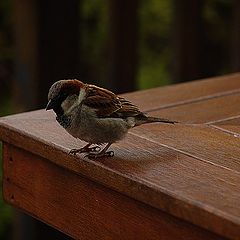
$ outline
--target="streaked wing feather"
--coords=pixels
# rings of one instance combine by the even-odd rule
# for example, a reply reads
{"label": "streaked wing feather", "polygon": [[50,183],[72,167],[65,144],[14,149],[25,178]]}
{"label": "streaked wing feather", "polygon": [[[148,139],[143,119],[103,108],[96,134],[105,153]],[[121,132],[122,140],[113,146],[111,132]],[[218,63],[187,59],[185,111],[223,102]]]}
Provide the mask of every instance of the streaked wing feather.
{"label": "streaked wing feather", "polygon": [[119,97],[120,103],[121,101],[122,108],[117,111],[116,114],[117,114],[122,117],[131,117],[136,116],[140,114],[142,114],[140,110],[139,111],[138,107],[133,104],[129,101],[123,98],[124,97]]}
{"label": "streaked wing feather", "polygon": [[123,98],[116,95],[112,92],[108,90],[98,87],[94,85],[88,85],[86,89],[87,91],[87,96],[83,103],[88,106],[92,108],[96,109],[96,114],[100,117],[117,117],[115,118],[122,117],[126,117],[135,116],[141,114],[142,114],[138,108],[138,107],[134,105],[129,101]]}
{"label": "streaked wing feather", "polygon": [[85,99],[83,103],[88,106],[92,108],[96,109],[96,114],[100,117],[107,117],[111,115],[113,113],[121,108],[121,103],[117,95],[108,90],[98,87],[94,85],[88,85],[86,89],[87,93],[86,99]]}

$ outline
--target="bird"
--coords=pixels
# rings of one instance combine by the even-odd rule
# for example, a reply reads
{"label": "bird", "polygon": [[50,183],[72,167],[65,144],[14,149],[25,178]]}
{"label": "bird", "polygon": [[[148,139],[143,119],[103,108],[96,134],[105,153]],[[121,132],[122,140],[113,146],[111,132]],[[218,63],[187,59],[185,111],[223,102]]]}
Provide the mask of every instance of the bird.
{"label": "bird", "polygon": [[78,153],[85,153],[87,158],[97,158],[114,156],[114,151],[107,151],[111,145],[116,142],[122,140],[130,129],[143,124],[159,122],[161,123],[174,124],[178,122],[162,118],[149,116],[140,111],[138,107],[123,97],[115,94],[110,90],[90,84],[88,84],[76,79],[70,79],[66,80],[60,80],[54,83],[50,88],[48,94],[48,102],[45,110],[52,110],[55,112],[57,121],[68,133],[74,137],[87,142],[87,145],[78,149],[70,149],[69,154],[75,155]]}

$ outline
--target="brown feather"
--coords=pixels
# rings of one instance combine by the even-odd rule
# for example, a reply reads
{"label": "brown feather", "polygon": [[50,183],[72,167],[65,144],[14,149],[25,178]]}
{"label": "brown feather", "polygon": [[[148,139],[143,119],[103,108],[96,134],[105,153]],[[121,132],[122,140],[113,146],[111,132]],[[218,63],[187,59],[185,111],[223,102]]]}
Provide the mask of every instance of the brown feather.
{"label": "brown feather", "polygon": [[87,85],[86,89],[87,95],[86,93],[86,98],[83,102],[83,104],[87,105],[89,107],[96,109],[96,114],[100,117],[108,117],[113,113],[122,108],[121,103],[119,100],[118,96],[111,92],[111,91],[98,87],[94,85]]}
{"label": "brown feather", "polygon": [[138,116],[136,115],[142,114],[140,110],[139,111],[138,107],[133,104],[129,101],[123,98],[124,97],[119,97],[120,103],[121,101],[122,108],[120,109],[116,112],[119,118],[120,117],[129,117]]}
{"label": "brown feather", "polygon": [[86,98],[83,103],[89,107],[96,109],[96,114],[100,117],[104,118],[105,117],[126,117],[135,116],[141,114],[142,114],[138,108],[138,107],[134,105],[129,101],[123,98],[118,96],[112,92],[106,89],[101,88],[94,85],[87,85],[86,90],[87,91]]}
{"label": "brown feather", "polygon": [[83,89],[85,84],[80,81],[76,79],[70,79],[72,80],[68,80],[62,85],[61,89],[61,93],[62,92],[69,94],[69,95],[74,94],[78,95],[80,91],[80,90],[82,87]]}

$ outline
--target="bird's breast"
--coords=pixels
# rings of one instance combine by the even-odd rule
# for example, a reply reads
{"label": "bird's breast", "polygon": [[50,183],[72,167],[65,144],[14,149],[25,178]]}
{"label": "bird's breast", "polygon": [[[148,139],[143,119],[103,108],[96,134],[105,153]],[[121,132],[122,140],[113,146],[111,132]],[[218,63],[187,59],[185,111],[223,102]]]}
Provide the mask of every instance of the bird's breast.
{"label": "bird's breast", "polygon": [[123,138],[127,132],[129,128],[128,123],[124,120],[120,118],[98,118],[96,115],[94,110],[84,106],[80,109],[75,109],[71,114],[60,116],[62,117],[57,117],[57,121],[61,124],[61,126],[65,128],[67,132],[76,138],[78,138],[87,142],[94,143],[98,144],[103,143],[115,142]]}

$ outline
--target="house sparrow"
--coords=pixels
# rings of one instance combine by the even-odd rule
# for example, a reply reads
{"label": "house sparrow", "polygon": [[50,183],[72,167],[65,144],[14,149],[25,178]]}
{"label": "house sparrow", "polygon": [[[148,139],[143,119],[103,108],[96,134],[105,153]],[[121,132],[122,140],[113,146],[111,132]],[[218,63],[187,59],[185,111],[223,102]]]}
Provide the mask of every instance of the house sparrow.
{"label": "house sparrow", "polygon": [[[81,149],[72,149],[68,154],[84,153],[88,153],[86,156],[93,158],[109,156],[114,156],[114,151],[107,151],[111,144],[124,138],[130,128],[147,123],[160,122],[173,124],[177,122],[161,118],[147,116],[138,109],[138,107],[122,97],[116,95],[112,92],[106,89],[93,85],[87,84],[75,79],[73,80],[61,80],[54,83],[51,87],[48,94],[48,103],[45,110],[53,109],[56,114],[56,119],[62,127],[64,127],[68,133],[75,137],[89,143]],[[106,146],[101,150],[100,146],[106,143]],[[94,144],[98,146],[90,146]]]}

